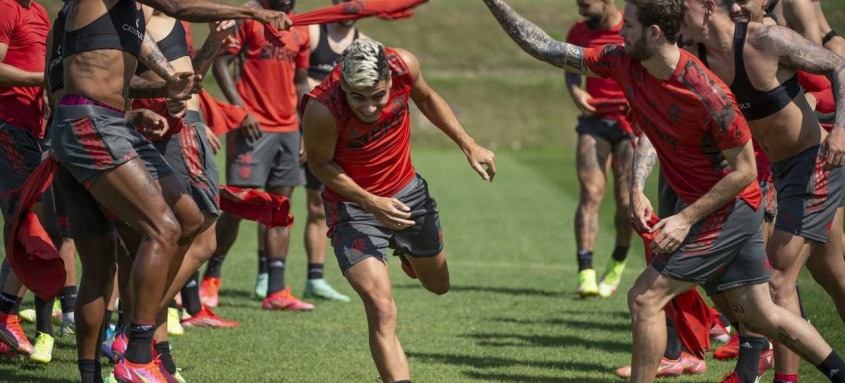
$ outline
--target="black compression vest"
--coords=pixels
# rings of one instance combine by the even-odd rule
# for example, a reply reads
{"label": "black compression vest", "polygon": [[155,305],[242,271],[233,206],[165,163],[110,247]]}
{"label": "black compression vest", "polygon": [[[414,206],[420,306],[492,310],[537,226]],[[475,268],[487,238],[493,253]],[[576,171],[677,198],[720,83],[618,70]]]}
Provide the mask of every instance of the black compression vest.
{"label": "black compression vest", "polygon": [[[742,112],[746,119],[750,121],[761,119],[777,113],[790,103],[800,92],[802,88],[799,83],[797,73],[792,77],[769,91],[759,91],[751,84],[745,66],[743,54],[748,23],[736,23],[734,38],[734,60],[735,72],[733,81],[730,87],[736,98]],[[709,67],[705,47],[699,43],[698,48],[700,61]]]}
{"label": "black compression vest", "polygon": [[145,22],[142,12],[137,8],[134,0],[119,0],[108,12],[89,24],[77,30],[71,31],[66,31],[62,44],[65,57],[88,51],[106,49],[117,49],[131,54],[138,57],[145,32]]}
{"label": "black compression vest", "polygon": [[[336,66],[341,55],[340,53],[335,53],[330,47],[328,39],[328,28],[326,24],[321,24],[319,27],[320,35],[317,47],[310,55],[310,65],[308,71],[309,77],[322,81],[332,70]],[[356,29],[354,33],[353,40],[359,39],[359,31]]]}
{"label": "black compression vest", "polygon": [[[157,43],[157,45],[168,62],[170,62],[183,57],[190,56],[188,49],[185,29],[179,20],[175,20],[174,26],[168,35],[163,39]],[[135,73],[139,75],[150,69],[141,62],[139,62]]]}
{"label": "black compression vest", "polygon": [[47,72],[51,87],[51,93],[64,88],[64,84],[63,73],[64,75],[62,45],[64,38],[67,13],[70,7],[69,3],[65,3],[53,23],[52,42],[50,49],[50,62],[48,63]]}

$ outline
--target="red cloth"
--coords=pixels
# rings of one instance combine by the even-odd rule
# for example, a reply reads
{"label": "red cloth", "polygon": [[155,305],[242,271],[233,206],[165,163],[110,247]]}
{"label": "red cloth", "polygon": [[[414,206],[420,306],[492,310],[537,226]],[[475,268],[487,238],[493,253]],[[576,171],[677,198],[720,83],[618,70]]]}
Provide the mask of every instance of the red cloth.
{"label": "red cloth", "polygon": [[[819,113],[826,114],[835,113],[836,106],[831,83],[827,77],[823,75],[814,74],[803,71],[798,71],[798,78],[800,85],[804,88],[806,93],[812,94],[815,98],[817,102],[815,110]],[[833,128],[833,124],[828,124],[822,123],[822,127],[829,132]]]}
{"label": "red cloth", "polygon": [[757,182],[767,182],[771,181],[772,175],[771,162],[766,154],[759,145],[756,140],[753,140],[753,146],[754,152],[757,168]]}
{"label": "red cloth", "polygon": [[[681,51],[676,70],[665,80],[658,79],[649,74],[639,61],[630,57],[621,45],[610,44],[600,48],[589,48],[585,50],[584,60],[591,71],[598,75],[616,80],[625,92],[632,109],[633,121],[649,138],[655,148],[667,181],[686,204],[691,204],[700,198],[725,176],[731,170],[719,151],[745,145],[751,138],[749,127],[728,87],[695,57],[687,51]],[[736,196],[755,209],[760,206],[762,198],[758,183],[752,183]]]}
{"label": "red cloth", "polygon": [[64,264],[58,253],[57,249],[34,213],[30,211],[31,207],[40,200],[41,196],[49,187],[58,168],[59,164],[52,157],[48,157],[35,168],[20,189],[14,191],[13,200],[18,201],[12,211],[8,235],[6,239],[6,252],[9,263],[16,275],[35,295],[44,300],[49,300],[59,295],[64,287],[66,274]]}
{"label": "red cloth", "polygon": [[[130,109],[147,109],[165,118],[168,124],[168,130],[162,138],[154,141],[163,141],[180,132],[184,126],[182,118],[175,118],[170,115],[166,105],[166,98],[134,98]],[[138,126],[136,127],[140,132],[143,127]]]}
{"label": "red cloth", "polygon": [[[392,77],[392,86],[389,93],[390,98],[375,123],[364,123],[349,109],[345,92],[341,88],[341,74],[339,65],[316,87],[309,93],[304,96],[301,106],[303,115],[308,102],[315,100],[325,104],[333,116],[337,127],[337,143],[335,147],[334,160],[352,180],[368,192],[378,196],[389,197],[398,192],[413,179],[415,173],[410,154],[410,114],[408,104],[414,80],[406,64],[398,53],[389,47],[385,50]],[[347,201],[344,196],[327,187],[324,194],[325,199],[335,201]]]}
{"label": "red cloth", "polygon": [[[374,16],[384,19],[393,20],[411,17],[414,13],[411,9],[429,0],[355,0],[357,1],[344,2],[331,6],[318,9],[308,12],[291,16],[292,23],[296,26],[331,23],[346,20],[352,20],[370,16]],[[288,41],[287,34],[266,23],[265,32],[268,41],[277,46],[284,46]]]}
{"label": "red cloth", "polygon": [[252,189],[246,189],[223,185],[220,185],[220,199],[221,209],[225,212],[236,216],[245,219],[259,222],[269,227],[290,226],[293,224],[293,215],[289,214],[290,208],[289,200],[284,196],[276,195]]}
{"label": "red cloth", "polygon": [[[711,349],[710,336],[710,330],[719,318],[719,313],[708,305],[697,289],[693,288],[675,298],[664,308],[668,317],[673,321],[680,340],[684,347],[700,359],[704,359],[707,350]],[[654,255],[651,249],[651,243],[659,235],[657,231],[649,233],[636,230],[643,240],[647,263],[650,263]],[[653,214],[648,223],[652,227],[660,222],[660,218]]]}
{"label": "red cloth", "polygon": [[244,108],[257,119],[263,132],[295,132],[299,130],[299,119],[297,113],[298,95],[294,80],[297,70],[307,70],[309,66],[310,50],[310,39],[307,27],[295,27],[284,33],[289,43],[283,46],[273,45],[265,36],[263,23],[248,19],[242,21],[233,36],[240,47],[231,47],[228,53],[235,55],[244,55],[240,77],[235,86],[244,103]]}
{"label": "red cloth", "polygon": [[[45,72],[46,40],[51,25],[46,11],[43,6],[34,1],[27,7],[22,6],[17,0],[0,0],[0,43],[8,45],[3,63],[28,72]],[[45,133],[45,124],[43,118],[43,89],[40,85],[27,87],[17,86],[15,87],[0,87],[0,120],[26,130],[39,138],[43,138]]]}
{"label": "red cloth", "polygon": [[205,120],[206,125],[210,128],[215,135],[221,135],[239,128],[241,122],[245,119],[247,112],[244,108],[223,102],[213,97],[204,90],[200,94],[200,107]]}

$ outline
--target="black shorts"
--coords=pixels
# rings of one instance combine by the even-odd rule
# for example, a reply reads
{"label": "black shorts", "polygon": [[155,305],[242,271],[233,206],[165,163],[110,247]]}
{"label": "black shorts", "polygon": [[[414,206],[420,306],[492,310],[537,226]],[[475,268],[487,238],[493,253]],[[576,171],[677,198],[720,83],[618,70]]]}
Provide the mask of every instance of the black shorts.
{"label": "black shorts", "polygon": [[845,180],[845,168],[828,169],[825,164],[826,160],[821,154],[819,146],[815,146],[789,159],[772,163],[774,185],[777,193],[777,215],[774,229],[791,233],[819,243],[826,243],[837,208],[841,205]]}
{"label": "black shorts", "polygon": [[[769,282],[770,277],[769,268],[762,235],[763,208],[754,209],[741,199],[736,201],[718,210],[703,220],[693,225],[686,239],[675,252],[668,254],[655,254],[650,266],[663,275],[672,279],[696,283],[703,286],[708,295],[717,294],[735,288]],[[684,208],[685,204],[679,201],[675,210],[676,214]]]}
{"label": "black shorts", "polygon": [[576,131],[579,135],[584,134],[590,135],[607,141],[614,145],[624,141],[633,139],[632,135],[621,127],[619,121],[613,119],[609,119],[591,116],[583,116],[578,118],[578,123],[576,126]]}
{"label": "black shorts", "polygon": [[64,166],[60,166],[52,186],[56,200],[56,208],[58,220],[58,226],[62,237],[80,239],[103,235],[112,232],[116,224],[125,225],[118,217],[100,205],[83,185],[78,182]]}
{"label": "black shorts", "polygon": [[324,204],[329,228],[328,234],[341,270],[344,274],[351,267],[369,257],[376,257],[386,262],[388,254],[386,249],[393,248],[395,255],[406,255],[414,257],[432,257],[441,253],[443,249],[442,230],[436,201],[430,196],[426,181],[418,175],[393,197],[401,201],[411,209],[411,220],[416,221],[415,225],[403,230],[394,230],[384,227],[373,215],[351,202],[325,200]]}
{"label": "black shorts", "polygon": [[300,131],[278,133],[264,132],[256,142],[249,143],[240,131],[232,131],[227,134],[227,171],[226,176],[228,184],[232,186],[269,189],[276,187],[290,187],[303,185],[305,182],[299,161]]}
{"label": "black shorts", "polygon": [[182,186],[192,197],[201,211],[216,215],[221,213],[219,206],[219,178],[218,169],[214,161],[214,155],[209,143],[205,126],[200,120],[197,112],[190,110],[183,120],[184,126],[180,132],[164,140],[154,144],[155,148],[161,153],[174,172]]}
{"label": "black shorts", "polygon": [[0,120],[0,208],[5,219],[8,212],[10,199],[12,191],[21,187],[27,178],[39,164],[46,149],[47,144],[45,140],[37,138],[27,131],[4,121]]}
{"label": "black shorts", "polygon": [[311,172],[306,162],[302,167],[302,170],[305,177],[305,187],[311,190],[322,192],[324,189],[324,185],[320,179],[315,175]]}

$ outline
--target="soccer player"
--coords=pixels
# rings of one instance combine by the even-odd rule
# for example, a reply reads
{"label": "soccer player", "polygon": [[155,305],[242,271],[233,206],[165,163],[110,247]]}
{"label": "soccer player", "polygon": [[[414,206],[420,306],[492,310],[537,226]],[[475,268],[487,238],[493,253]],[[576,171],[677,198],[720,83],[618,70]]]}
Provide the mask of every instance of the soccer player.
{"label": "soccer player", "polygon": [[[822,129],[798,82],[796,70],[828,74],[833,80],[835,94],[845,94],[845,62],[841,58],[786,28],[741,20],[742,8],[732,0],[686,0],[687,18],[683,35],[690,51],[694,53],[722,79],[732,79],[731,87],[755,137],[772,161],[774,184],[777,190],[778,208],[774,231],[769,241],[767,250],[772,269],[772,297],[777,304],[800,315],[800,309],[794,287],[801,269],[810,256],[827,258],[826,267],[812,269],[815,277],[841,308],[845,308],[845,266],[842,254],[842,212],[841,205],[845,176],[840,168],[825,168],[825,160],[840,148],[845,148],[845,99],[839,98],[837,107],[839,120],[829,135]],[[776,383],[797,382],[799,357],[778,342],[775,346]],[[748,356],[755,362],[742,364],[744,354],[741,349],[737,367],[747,369],[736,371],[741,382],[757,380],[756,362],[759,355]],[[755,353],[768,346],[768,339],[740,334],[740,343],[752,344]]]}
{"label": "soccer player", "polygon": [[812,0],[815,10],[816,18],[819,24],[820,34],[822,37],[821,42],[825,48],[827,48],[841,57],[845,57],[845,38],[830,26],[821,7],[821,0]]}
{"label": "soccer player", "polygon": [[[273,45],[265,36],[261,23],[245,20],[238,26],[235,37],[241,48],[233,48],[216,59],[214,66],[214,74],[223,92],[231,104],[244,107],[249,113],[238,130],[227,133],[227,184],[233,186],[264,189],[268,192],[290,198],[294,188],[305,183],[299,162],[301,138],[297,108],[298,99],[306,90],[309,52],[309,38],[306,26],[291,29],[289,44],[281,47]],[[267,228],[259,224],[259,273],[256,283],[256,295],[264,299],[262,307],[268,310],[312,310],[314,305],[297,299],[285,285],[285,272],[290,235],[290,227]],[[203,280],[200,293],[204,303],[212,308],[217,305],[223,259],[237,238],[240,219],[224,213],[218,223],[217,232],[218,250],[209,262]],[[295,0],[270,0],[248,3],[249,8],[268,9],[289,13],[293,11]],[[240,73],[239,80],[235,84],[228,68],[238,56],[242,57],[239,68],[234,69]]]}
{"label": "soccer player", "polygon": [[448,292],[450,284],[437,205],[430,195],[426,181],[414,171],[410,155],[410,118],[409,101],[413,100],[421,112],[460,147],[473,169],[486,181],[491,181],[495,173],[494,154],[476,143],[463,129],[447,103],[425,82],[417,58],[409,52],[398,48],[387,48],[371,39],[358,39],[343,51],[339,64],[319,86],[303,98],[303,124],[309,169],[326,185],[324,200],[331,242],[342,272],[363,301],[367,317],[371,352],[383,382],[410,382],[410,372],[405,354],[396,334],[397,311],[387,268],[387,248],[393,248],[401,260],[403,270],[413,278],[418,278],[426,289],[438,295]]}
{"label": "soccer player", "polygon": [[[195,235],[201,230],[202,215],[160,154],[125,118],[124,112],[128,101],[125,95],[136,64],[144,34],[145,21],[135,2],[130,0],[103,1],[95,0],[80,0],[72,3],[67,18],[63,45],[65,92],[58,105],[51,129],[54,155],[78,183],[84,185],[97,202],[141,233],[143,238],[130,273],[130,286],[134,300],[128,329],[129,343],[125,356],[116,367],[115,376],[123,382],[147,381],[160,382],[167,380],[153,359],[151,343],[157,315],[161,310],[161,301]],[[224,5],[201,0],[173,2],[158,0],[141,0],[171,16],[197,22],[233,19],[254,18],[283,30],[291,23],[283,13]],[[111,278],[112,260],[107,257],[98,259],[89,254],[91,263],[84,265],[97,271],[106,283],[98,298],[78,305],[89,305],[89,311],[83,321],[77,308],[77,328],[99,335]],[[193,88],[194,75],[182,72],[168,79],[171,99],[182,101]],[[96,361],[80,357],[80,368],[84,380],[99,381],[94,368]],[[172,111],[178,116],[183,109],[177,102]],[[143,129],[160,133],[164,125]],[[99,211],[87,211],[87,215],[102,216]],[[99,342],[95,340],[93,347],[98,350]]]}
{"label": "soccer player", "polygon": [[821,44],[822,37],[816,16],[816,12],[811,0],[767,0],[765,7],[765,13],[773,19],[778,25],[792,29],[809,40],[817,44]]}
{"label": "soccer player", "polygon": [[[577,173],[580,185],[580,196],[575,218],[575,227],[578,267],[578,292],[581,297],[595,296],[610,297],[615,293],[623,273],[631,240],[632,231],[629,218],[629,198],[631,163],[633,157],[632,130],[625,116],[627,105],[624,94],[614,80],[587,77],[585,90],[581,88],[583,78],[579,74],[565,73],[567,87],[576,106],[581,112],[576,129],[578,136],[576,155]],[[622,43],[619,33],[622,25],[622,14],[611,0],[577,0],[579,13],[584,19],[575,24],[568,33],[567,42],[578,46],[597,47],[610,43]],[[616,205],[615,224],[616,234],[615,247],[602,277],[598,284],[593,264],[593,253],[599,229],[598,214],[605,189],[608,164],[612,170],[614,179],[614,193]]]}
{"label": "soccer player", "polygon": [[[537,58],[576,73],[614,78],[622,86],[631,105],[635,122],[643,129],[635,156],[632,186],[632,205],[634,225],[650,232],[659,232],[652,246],[656,255],[646,271],[641,274],[628,296],[633,328],[632,382],[652,382],[666,343],[663,307],[675,296],[702,284],[710,295],[724,294],[734,314],[747,329],[776,338],[798,352],[833,382],[845,382],[845,363],[808,322],[773,303],[768,288],[769,277],[761,233],[762,214],[760,189],[754,180],[756,173],[750,131],[729,88],[691,54],[678,48],[677,42],[684,19],[684,0],[633,0],[626,3],[623,29],[624,45],[608,45],[602,48],[586,49],[553,40],[544,32],[517,14],[503,0],[484,0],[507,33],[525,50]],[[653,227],[648,223],[653,208],[643,192],[644,182],[658,156],[669,184],[679,197],[674,216],[665,217]],[[842,166],[841,151],[829,145],[829,166]]]}

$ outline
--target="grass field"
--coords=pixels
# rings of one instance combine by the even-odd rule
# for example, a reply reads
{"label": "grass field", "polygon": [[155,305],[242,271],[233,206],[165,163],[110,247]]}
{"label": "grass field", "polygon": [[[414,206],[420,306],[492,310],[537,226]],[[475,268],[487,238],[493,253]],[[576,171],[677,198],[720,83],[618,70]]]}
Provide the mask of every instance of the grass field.
{"label": "grass field", "polygon": [[[400,312],[399,333],[410,360],[414,382],[615,382],[612,369],[627,363],[630,353],[629,321],[623,293],[606,300],[579,300],[576,293],[572,219],[577,193],[571,152],[559,151],[502,152],[498,157],[500,173],[492,185],[478,181],[457,150],[416,150],[413,156],[419,172],[426,176],[441,209],[453,285],[452,292],[437,298],[401,273],[396,260],[391,260],[391,275]],[[242,328],[234,330],[195,329],[174,340],[174,355],[190,382],[376,382],[377,375],[367,348],[366,326],[359,298],[350,303],[322,303],[311,313],[263,312],[258,301],[250,299],[256,268],[255,226],[243,225],[241,235],[224,268],[220,315],[240,321]],[[64,383],[78,381],[72,339],[59,338],[54,363],[46,367],[0,359],[0,382]],[[839,350],[845,350],[845,333],[831,303],[809,279],[804,278],[803,289],[811,319]],[[305,259],[301,242],[303,219],[294,227],[287,279],[299,294],[305,279]],[[602,268],[612,248],[611,229],[612,207],[606,203],[602,210],[602,236],[597,245],[597,267]],[[623,288],[628,287],[644,265],[639,241],[633,246]],[[733,365],[708,360],[710,371],[707,376],[672,380],[680,382],[714,382]],[[344,293],[351,293],[330,255],[327,265],[327,278]],[[812,366],[802,365],[803,382],[820,382],[824,379]],[[302,193],[294,195],[297,217],[304,217]]]}

